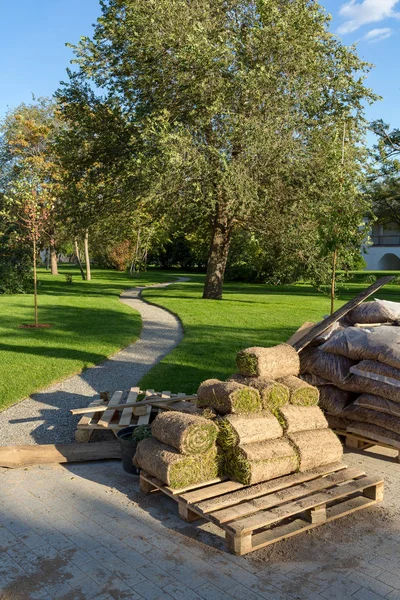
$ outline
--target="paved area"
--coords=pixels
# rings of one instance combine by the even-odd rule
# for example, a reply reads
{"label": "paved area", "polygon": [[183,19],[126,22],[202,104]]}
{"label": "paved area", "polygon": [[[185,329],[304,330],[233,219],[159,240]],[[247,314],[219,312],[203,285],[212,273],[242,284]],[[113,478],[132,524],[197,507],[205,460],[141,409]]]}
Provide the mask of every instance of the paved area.
{"label": "paved area", "polygon": [[400,600],[400,464],[396,463],[390,450],[374,449],[361,453],[347,453],[344,458],[348,465],[363,467],[368,474],[385,476],[386,495],[384,503],[244,557],[235,557],[227,553],[221,533],[216,527],[203,521],[187,524],[178,519],[176,505],[172,500],[158,494],[144,496],[139,492],[138,478],[124,473],[118,461],[79,464],[70,466],[48,466],[12,470],[0,469],[0,599],[5,600],[116,600],[172,600],[291,600],[295,599],[320,600]]}
{"label": "paved area", "polygon": [[[74,417],[70,414],[69,409],[86,406],[98,396],[99,391],[114,391],[118,389],[127,389],[138,384],[141,378],[179,343],[182,338],[183,332],[179,319],[164,309],[147,303],[139,297],[143,288],[137,287],[123,292],[121,296],[122,301],[140,313],[143,323],[140,339],[102,363],[83,372],[53,385],[0,413],[0,445],[25,444],[69,443],[74,441],[74,434],[79,417]],[[155,284],[151,287],[161,288],[171,284]],[[188,278],[179,278],[175,281],[187,282]]]}

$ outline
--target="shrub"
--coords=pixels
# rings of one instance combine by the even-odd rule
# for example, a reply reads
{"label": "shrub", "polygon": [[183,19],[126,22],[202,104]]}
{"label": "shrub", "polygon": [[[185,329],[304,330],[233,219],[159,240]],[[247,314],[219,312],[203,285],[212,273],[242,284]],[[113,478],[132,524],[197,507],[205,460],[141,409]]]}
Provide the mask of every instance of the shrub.
{"label": "shrub", "polygon": [[0,294],[30,293],[33,289],[32,260],[30,254],[30,249],[23,246],[17,247],[13,247],[4,243],[0,245]]}
{"label": "shrub", "polygon": [[132,433],[132,440],[134,440],[138,442],[149,437],[151,437],[151,427],[148,425],[140,425],[142,426],[135,427]]}

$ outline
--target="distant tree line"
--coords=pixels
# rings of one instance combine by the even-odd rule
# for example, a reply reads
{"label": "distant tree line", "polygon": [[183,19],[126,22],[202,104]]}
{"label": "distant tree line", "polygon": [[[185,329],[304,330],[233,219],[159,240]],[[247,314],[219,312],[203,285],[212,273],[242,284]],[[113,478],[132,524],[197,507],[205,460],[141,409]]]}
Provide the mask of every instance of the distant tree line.
{"label": "distant tree line", "polygon": [[[365,141],[366,126],[364,106],[377,98],[363,83],[371,66],[360,59],[353,48],[344,46],[329,30],[329,17],[317,2],[310,0],[105,0],[92,37],[83,38],[74,48],[76,68],[51,99],[41,99],[11,110],[3,121],[0,148],[0,280],[10,282],[9,291],[24,290],[39,249],[49,249],[52,274],[57,274],[57,253],[73,254],[83,277],[90,280],[90,261],[134,273],[149,264],[205,270],[204,299],[221,299],[225,277],[258,282],[289,283],[305,277],[320,285],[327,283],[336,269],[360,266],[360,247],[365,235],[361,220],[370,213],[372,198],[388,195],[394,182],[383,172],[372,181]],[[379,152],[389,154],[392,142],[399,144],[399,134],[392,134],[388,143],[383,134]],[[375,128],[385,131],[385,124],[375,124]]]}

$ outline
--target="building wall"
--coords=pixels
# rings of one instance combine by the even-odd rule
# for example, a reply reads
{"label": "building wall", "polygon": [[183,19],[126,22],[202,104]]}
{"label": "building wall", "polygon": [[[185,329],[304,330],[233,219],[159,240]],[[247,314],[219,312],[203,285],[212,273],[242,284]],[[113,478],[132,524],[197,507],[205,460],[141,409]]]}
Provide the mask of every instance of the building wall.
{"label": "building wall", "polygon": [[366,269],[371,270],[400,270],[400,246],[372,246],[367,249],[367,254],[363,254],[363,257],[367,264]]}

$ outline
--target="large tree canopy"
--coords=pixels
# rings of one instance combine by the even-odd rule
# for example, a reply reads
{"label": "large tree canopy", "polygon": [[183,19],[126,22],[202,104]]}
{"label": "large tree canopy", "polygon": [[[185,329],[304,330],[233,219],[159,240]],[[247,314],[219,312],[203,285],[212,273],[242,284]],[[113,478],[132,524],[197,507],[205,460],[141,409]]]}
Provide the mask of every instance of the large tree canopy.
{"label": "large tree canopy", "polygon": [[[147,201],[154,214],[162,212],[178,217],[180,222],[194,228],[200,223],[209,227],[210,247],[204,298],[220,298],[231,238],[235,227],[281,235],[296,222],[305,229],[316,226],[318,213],[325,219],[335,199],[344,194],[343,186],[337,188],[338,176],[336,168],[331,176],[324,159],[347,121],[351,120],[351,172],[359,158],[356,150],[363,124],[363,102],[373,98],[362,82],[368,65],[359,60],[353,48],[344,47],[328,30],[329,19],[320,5],[311,0],[105,0],[92,38],[83,38],[75,50],[81,73],[112,98],[135,125],[141,141],[131,159],[129,172],[142,182],[138,194]],[[348,188],[346,200],[339,198],[342,205],[355,204],[354,189]],[[360,215],[349,219],[353,231],[357,226]]]}

